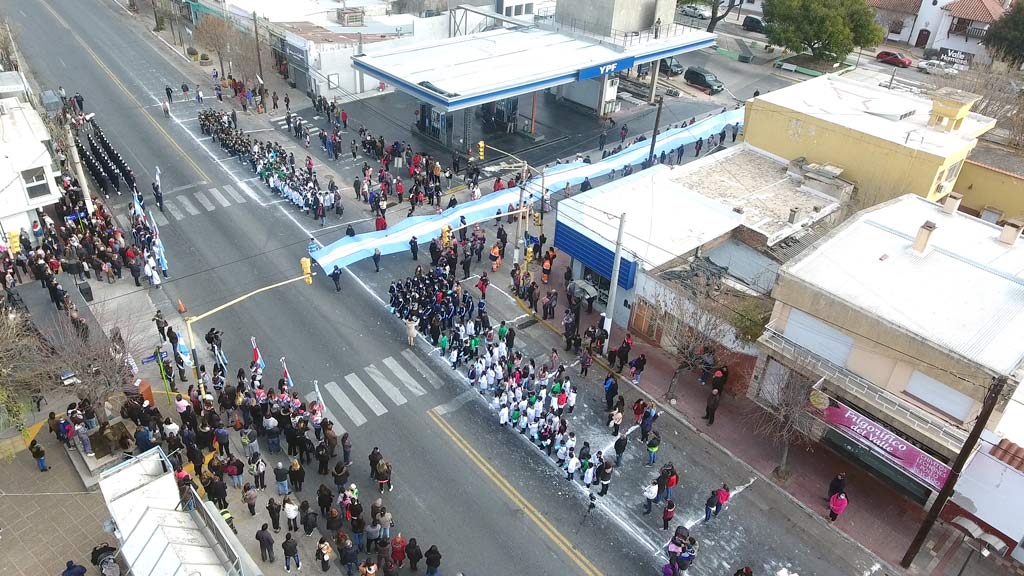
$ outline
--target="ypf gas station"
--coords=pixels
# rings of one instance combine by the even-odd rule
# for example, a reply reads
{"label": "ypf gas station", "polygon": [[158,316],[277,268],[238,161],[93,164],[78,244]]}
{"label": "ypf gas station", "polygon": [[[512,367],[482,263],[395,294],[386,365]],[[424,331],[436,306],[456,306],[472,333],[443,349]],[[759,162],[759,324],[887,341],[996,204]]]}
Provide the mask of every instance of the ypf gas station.
{"label": "ypf gas station", "polygon": [[[545,137],[537,122],[538,94],[557,103],[569,101],[576,110],[588,110],[598,117],[606,117],[619,109],[617,72],[653,61],[650,98],[653,102],[659,59],[715,45],[715,34],[658,19],[645,29],[624,32],[612,30],[599,34],[553,19],[536,18],[532,23],[468,6],[452,8],[452,38],[399,45],[353,57],[353,67],[417,99],[413,131],[450,149],[476,154],[474,137],[503,140],[506,135],[519,135],[536,141]],[[484,15],[490,23],[486,31],[459,35],[458,13]]]}

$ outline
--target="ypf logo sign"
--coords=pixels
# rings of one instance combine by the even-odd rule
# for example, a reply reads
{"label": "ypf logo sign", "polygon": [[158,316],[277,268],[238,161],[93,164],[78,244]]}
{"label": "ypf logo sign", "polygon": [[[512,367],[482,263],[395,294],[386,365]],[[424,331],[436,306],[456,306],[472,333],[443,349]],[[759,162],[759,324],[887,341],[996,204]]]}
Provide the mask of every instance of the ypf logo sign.
{"label": "ypf logo sign", "polygon": [[634,62],[634,58],[630,57],[619,61],[602,64],[588,68],[582,69],[578,72],[578,79],[583,80],[616,73],[616,72],[627,69],[633,66]]}

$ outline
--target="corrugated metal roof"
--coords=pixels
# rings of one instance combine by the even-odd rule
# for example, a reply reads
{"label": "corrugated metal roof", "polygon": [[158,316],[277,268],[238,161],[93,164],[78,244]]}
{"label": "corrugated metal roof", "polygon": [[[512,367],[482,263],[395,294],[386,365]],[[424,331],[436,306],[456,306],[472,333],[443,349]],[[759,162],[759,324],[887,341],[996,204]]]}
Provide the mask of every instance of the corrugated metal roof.
{"label": "corrugated metal roof", "polygon": [[948,11],[954,17],[980,22],[991,23],[999,19],[1005,12],[1001,5],[994,0],[956,0],[944,6],[943,10]]}
{"label": "corrugated metal roof", "polygon": [[907,14],[917,14],[921,5],[921,0],[867,0],[868,5],[881,10]]}

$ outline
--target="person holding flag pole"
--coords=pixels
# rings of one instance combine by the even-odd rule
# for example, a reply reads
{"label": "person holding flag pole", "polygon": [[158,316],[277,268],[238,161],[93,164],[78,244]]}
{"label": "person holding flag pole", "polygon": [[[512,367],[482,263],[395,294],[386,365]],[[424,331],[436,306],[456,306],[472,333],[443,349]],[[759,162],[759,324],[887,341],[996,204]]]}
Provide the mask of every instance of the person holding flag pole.
{"label": "person holding flag pole", "polygon": [[285,357],[281,357],[280,361],[282,366],[283,374],[282,381],[282,385],[286,391],[294,388],[294,384],[286,366]]}

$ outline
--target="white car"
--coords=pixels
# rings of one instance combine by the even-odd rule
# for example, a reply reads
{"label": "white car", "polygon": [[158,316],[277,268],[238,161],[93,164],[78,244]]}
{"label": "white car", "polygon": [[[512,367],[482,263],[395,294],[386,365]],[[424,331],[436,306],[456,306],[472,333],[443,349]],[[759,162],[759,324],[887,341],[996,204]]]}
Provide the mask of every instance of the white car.
{"label": "white car", "polygon": [[926,61],[922,61],[917,64],[917,68],[922,72],[930,74],[936,74],[946,76],[955,76],[958,74],[958,70],[948,63],[937,60],[928,60]]}
{"label": "white car", "polygon": [[701,6],[693,5],[684,5],[680,10],[680,13],[685,16],[701,19],[705,19],[710,18],[711,12],[709,8]]}

